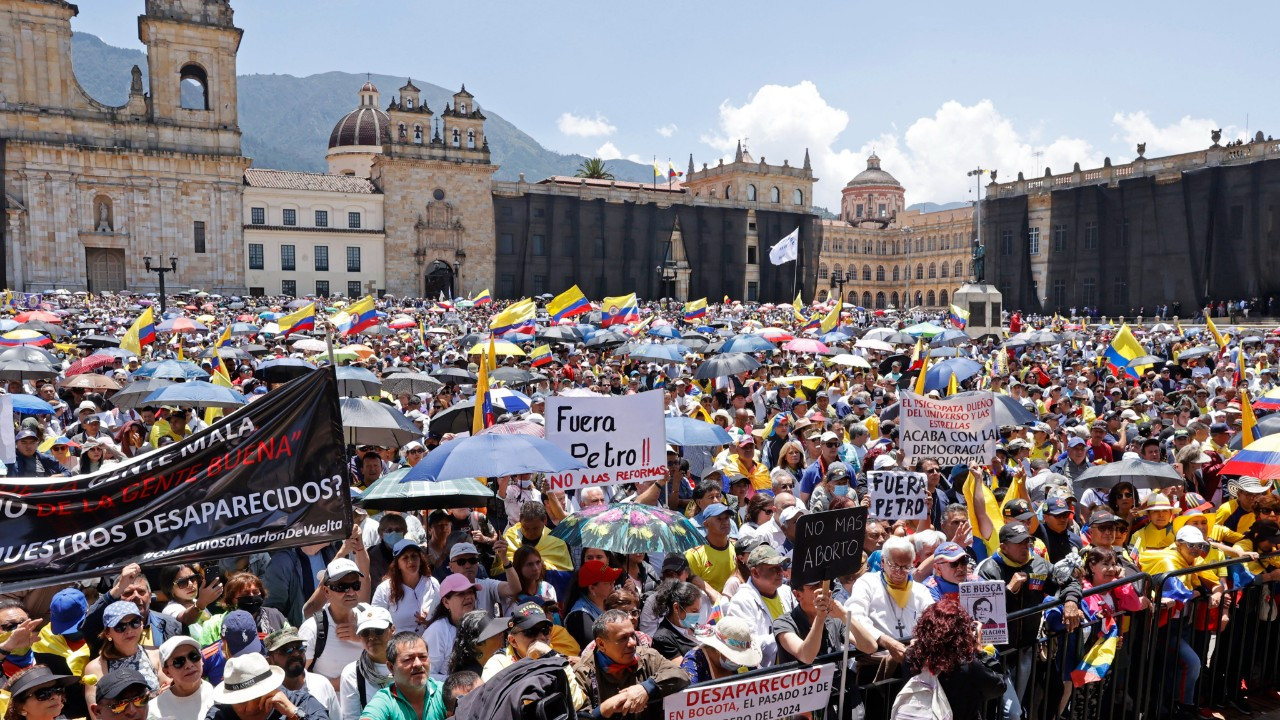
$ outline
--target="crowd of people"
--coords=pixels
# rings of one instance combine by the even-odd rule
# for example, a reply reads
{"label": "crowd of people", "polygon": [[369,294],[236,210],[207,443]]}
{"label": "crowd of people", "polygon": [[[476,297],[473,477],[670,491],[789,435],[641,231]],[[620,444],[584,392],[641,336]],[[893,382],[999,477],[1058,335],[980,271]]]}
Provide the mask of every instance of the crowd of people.
{"label": "crowd of people", "polygon": [[[1279,337],[1264,330],[1234,333],[1223,350],[1188,352],[1213,339],[1177,328],[1134,330],[1148,352],[1163,359],[1138,374],[1108,363],[1107,347],[1118,328],[1046,318],[1040,339],[994,338],[930,344],[944,330],[906,327],[906,319],[851,308],[822,339],[830,350],[787,350],[790,337],[804,337],[792,305],[724,304],[686,322],[679,306],[644,302],[638,323],[610,328],[628,336],[595,343],[585,315],[563,324],[579,335],[543,335],[558,323],[542,316],[534,332],[508,337],[525,348],[548,344],[550,361],[511,353],[500,364],[530,373],[514,403],[499,407],[497,421],[543,425],[547,397],[559,394],[617,395],[661,391],[665,414],[718,424],[731,440],[717,447],[667,445],[666,473],[655,481],[554,491],[539,474],[482,478],[496,493],[490,503],[420,512],[365,511],[359,495],[396,467],[411,467],[460,432],[437,422],[476,391],[477,345],[502,304],[382,298],[383,320],[344,347],[339,364],[364,367],[383,380],[406,368],[440,376],[435,392],[374,395],[421,429],[421,437],[398,447],[348,447],[354,510],[348,539],[193,564],[125,567],[113,576],[0,595],[0,714],[6,720],[193,718],[252,720],[446,718],[473,702],[487,717],[506,710],[511,682],[571,713],[612,718],[661,718],[661,699],[694,684],[854,649],[848,706],[856,718],[865,712],[855,687],[879,679],[933,673],[958,718],[982,718],[991,702],[1003,718],[1023,718],[1035,667],[1054,661],[1061,672],[1054,711],[1065,712],[1080,694],[1071,673],[1087,648],[1066,648],[1056,661],[1037,654],[1042,620],[1030,616],[1008,624],[1008,641],[995,648],[982,640],[988,607],[971,614],[958,601],[959,584],[978,579],[1003,583],[1008,613],[1052,604],[1043,622],[1062,633],[1155,609],[1167,619],[1163,639],[1175,662],[1168,715],[1199,718],[1197,682],[1204,661],[1187,642],[1192,597],[1224,609],[1244,584],[1280,581],[1280,497],[1271,481],[1223,473],[1247,414],[1239,391],[1256,399],[1273,390]],[[218,421],[196,408],[118,402],[148,360],[171,358],[210,373],[222,329],[239,322],[231,382],[253,402],[277,387],[255,376],[262,360],[289,356],[327,362],[324,351],[297,349],[311,334],[276,335],[271,324],[291,300],[182,296],[177,313],[205,319],[201,330],[162,334],[140,354],[94,351],[95,343],[122,335],[140,307],[135,296],[44,298],[46,318],[23,324],[51,337],[0,353],[7,392],[47,401],[53,412],[15,412],[16,461],[6,467],[9,478],[78,474],[128,461]],[[941,398],[948,390],[915,379],[936,349],[972,358],[983,369],[955,379],[955,390],[981,389],[1004,397],[1025,419],[1002,425],[995,458],[951,467],[901,452],[896,403],[906,389]],[[860,569],[830,582],[791,583],[797,519],[806,514],[869,504],[869,470],[917,471],[927,477],[926,516],[920,520],[868,519]],[[550,532],[570,514],[621,501],[661,506],[686,516],[704,542],[686,553],[618,553],[566,544]],[[697,370],[726,339],[744,335],[772,338],[778,349],[753,351],[754,369],[702,379]],[[1080,476],[1098,465],[1135,459],[1166,465],[1177,480],[1081,485]],[[1180,574],[1178,588],[1131,583],[1092,592],[1122,577],[1182,570],[1224,558],[1241,558],[1241,571]],[[4,375],[8,352],[47,354],[52,373],[38,377]],[[661,363],[630,356],[648,343],[681,344],[681,361]],[[1234,691],[1209,702],[1239,707],[1248,698]],[[863,342],[883,329],[897,338]]]}

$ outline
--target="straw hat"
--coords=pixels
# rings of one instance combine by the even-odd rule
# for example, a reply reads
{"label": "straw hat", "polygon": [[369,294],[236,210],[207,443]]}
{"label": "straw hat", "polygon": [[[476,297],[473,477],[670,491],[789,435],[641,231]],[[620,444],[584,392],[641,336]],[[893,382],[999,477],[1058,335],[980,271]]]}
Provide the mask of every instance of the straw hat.
{"label": "straw hat", "polygon": [[713,626],[702,626],[695,630],[695,641],[704,646],[709,646],[715,649],[728,660],[741,666],[752,668],[758,667],[762,660],[762,652],[758,642],[752,637],[750,628],[744,619],[735,617],[725,617]]}
{"label": "straw hat", "polygon": [[247,702],[267,695],[283,685],[285,672],[281,667],[270,666],[263,654],[251,653],[240,657],[233,657],[226,660],[223,682],[215,688],[213,698],[215,702],[230,705]]}

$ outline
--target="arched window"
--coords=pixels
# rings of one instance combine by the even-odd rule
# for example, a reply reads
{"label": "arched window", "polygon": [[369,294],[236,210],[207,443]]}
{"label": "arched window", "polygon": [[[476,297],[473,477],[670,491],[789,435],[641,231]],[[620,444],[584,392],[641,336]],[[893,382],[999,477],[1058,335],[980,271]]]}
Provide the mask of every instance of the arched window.
{"label": "arched window", "polygon": [[820,289],[817,294],[817,298],[818,302],[825,302],[827,298],[827,290],[823,289]]}
{"label": "arched window", "polygon": [[732,198],[732,189],[733,191],[732,185],[726,185],[724,189],[724,198],[728,199]]}
{"label": "arched window", "polygon": [[180,69],[180,108],[194,110],[210,110],[208,93],[209,85],[206,71],[198,65],[190,63]]}
{"label": "arched window", "polygon": [[948,306],[948,292],[945,290],[941,290],[939,297],[939,304],[942,306]]}
{"label": "arched window", "polygon": [[937,276],[936,266],[934,263],[930,263],[928,270],[928,279],[935,279]]}
{"label": "arched window", "polygon": [[833,264],[832,273],[832,278],[839,278],[843,277],[843,272],[842,267],[839,263]]}
{"label": "arched window", "polygon": [[469,129],[467,132],[467,147],[470,149],[474,149],[476,146],[476,139],[474,129]]}
{"label": "arched window", "polygon": [[459,112],[464,115],[467,114],[467,105],[464,103],[459,103],[458,108]]}
{"label": "arched window", "polygon": [[876,281],[881,282],[885,281],[885,269],[883,265],[879,265],[876,269]]}
{"label": "arched window", "polygon": [[863,292],[862,297],[861,306],[864,308],[870,307],[872,303],[871,296],[869,292]]}
{"label": "arched window", "polygon": [[923,264],[917,264],[915,276],[917,280],[923,279]]}
{"label": "arched window", "polygon": [[406,98],[406,102],[408,110],[412,110],[414,106],[414,100],[411,98]]}
{"label": "arched window", "polygon": [[461,134],[459,130],[455,128],[452,132],[452,145],[455,147],[460,147],[461,141]]}
{"label": "arched window", "polygon": [[847,293],[847,302],[853,305],[857,304],[857,291],[851,291]]}
{"label": "arched window", "polygon": [[947,278],[949,275],[949,263],[943,262],[940,268],[940,278]]}
{"label": "arched window", "polygon": [[792,201],[794,205],[804,205],[804,198],[803,191],[799,189],[795,189],[793,192],[793,199]]}
{"label": "arched window", "polygon": [[898,307],[899,303],[899,296],[896,291],[891,294],[890,299],[890,303],[894,308]]}
{"label": "arched window", "polygon": [[926,297],[927,299],[926,305],[929,307],[935,306],[935,301],[936,299],[934,290],[929,290]]}
{"label": "arched window", "polygon": [[872,278],[872,271],[870,265],[863,265],[862,277],[863,281],[870,281]]}
{"label": "arched window", "polygon": [[954,265],[954,277],[959,278],[963,278],[963,265],[962,261],[957,260]]}
{"label": "arched window", "polygon": [[923,296],[921,291],[916,291],[915,294],[914,305],[919,306],[923,304]]}
{"label": "arched window", "polygon": [[820,263],[818,270],[818,279],[828,279],[829,273],[827,265]]}
{"label": "arched window", "polygon": [[754,203],[757,199],[757,192],[756,187],[752,184],[747,185],[747,200]]}
{"label": "arched window", "polygon": [[780,190],[776,186],[771,188],[770,195],[770,201],[773,203],[780,203]]}
{"label": "arched window", "polygon": [[875,305],[876,309],[884,309],[886,304],[886,298],[884,292],[878,292],[875,297]]}
{"label": "arched window", "polygon": [[398,139],[401,141],[407,141],[407,126],[403,123],[398,123]]}
{"label": "arched window", "polygon": [[899,267],[895,265],[892,272],[892,280],[896,282],[900,280],[900,271]]}

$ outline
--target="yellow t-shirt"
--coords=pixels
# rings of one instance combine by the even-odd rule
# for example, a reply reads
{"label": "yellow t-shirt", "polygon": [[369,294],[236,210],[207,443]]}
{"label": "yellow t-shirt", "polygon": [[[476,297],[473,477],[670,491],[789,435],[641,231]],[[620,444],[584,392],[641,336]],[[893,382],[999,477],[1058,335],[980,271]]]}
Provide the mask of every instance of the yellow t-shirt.
{"label": "yellow t-shirt", "polygon": [[1171,524],[1162,529],[1158,529],[1154,525],[1148,524],[1131,535],[1130,544],[1136,552],[1140,553],[1144,551],[1159,550],[1166,548],[1174,544],[1175,535]]}
{"label": "yellow t-shirt", "polygon": [[692,573],[702,578],[710,586],[718,592],[722,592],[726,581],[736,572],[736,562],[733,552],[733,543],[731,542],[722,550],[715,549],[708,544],[686,551],[686,557]]}
{"label": "yellow t-shirt", "polygon": [[768,610],[772,619],[778,619],[784,612],[783,604],[779,595],[775,593],[772,598],[761,595],[761,599]]}
{"label": "yellow t-shirt", "polygon": [[1051,462],[1055,454],[1052,442],[1046,442],[1045,444],[1037,447],[1033,447],[1030,452],[1029,459],[1034,460],[1038,459]]}

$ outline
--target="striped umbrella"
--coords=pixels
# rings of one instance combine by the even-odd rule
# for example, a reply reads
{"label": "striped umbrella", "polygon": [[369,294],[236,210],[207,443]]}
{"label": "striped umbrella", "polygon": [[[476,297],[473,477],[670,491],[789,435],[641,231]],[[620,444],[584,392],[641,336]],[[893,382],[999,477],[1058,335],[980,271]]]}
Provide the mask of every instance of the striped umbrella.
{"label": "striped umbrella", "polygon": [[1280,388],[1274,388],[1252,402],[1252,406],[1254,410],[1264,410],[1271,411],[1280,410]]}
{"label": "striped umbrella", "polygon": [[52,342],[50,338],[35,331],[28,329],[16,329],[0,336],[0,346],[15,347],[13,346],[33,345],[37,346],[50,344]]}
{"label": "striped umbrella", "polygon": [[1222,475],[1254,476],[1265,482],[1280,478],[1280,434],[1264,436],[1239,451],[1223,465],[1219,472]]}

